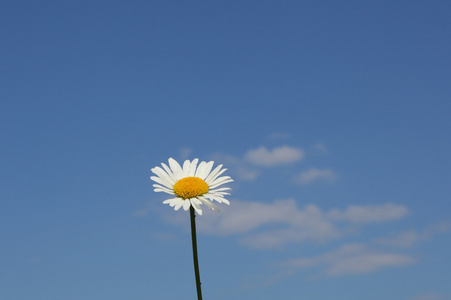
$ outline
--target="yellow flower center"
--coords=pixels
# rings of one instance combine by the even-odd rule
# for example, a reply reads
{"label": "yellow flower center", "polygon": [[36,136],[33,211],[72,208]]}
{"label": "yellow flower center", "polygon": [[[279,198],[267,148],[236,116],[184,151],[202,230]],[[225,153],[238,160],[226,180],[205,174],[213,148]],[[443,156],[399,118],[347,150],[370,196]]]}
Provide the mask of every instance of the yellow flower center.
{"label": "yellow flower center", "polygon": [[188,199],[203,195],[207,193],[209,189],[209,187],[205,181],[197,177],[185,177],[176,182],[173,187],[173,190],[175,194],[183,199]]}

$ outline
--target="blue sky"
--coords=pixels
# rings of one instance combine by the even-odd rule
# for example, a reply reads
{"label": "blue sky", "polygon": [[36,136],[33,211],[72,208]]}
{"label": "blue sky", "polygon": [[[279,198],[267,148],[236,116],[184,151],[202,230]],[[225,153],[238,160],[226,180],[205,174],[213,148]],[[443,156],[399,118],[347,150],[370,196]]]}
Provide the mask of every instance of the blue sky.
{"label": "blue sky", "polygon": [[450,273],[451,232],[449,179],[451,143],[451,78],[449,1],[101,1],[2,1],[0,8],[0,126],[1,197],[0,224],[0,298],[9,300],[196,299],[188,214],[161,204],[166,195],[153,192],[150,169],[172,157],[181,162],[185,159],[213,160],[229,169],[225,174],[234,177],[230,207],[222,204],[220,213],[209,212],[197,218],[200,267],[204,299],[288,299],[341,299],[451,300]]}

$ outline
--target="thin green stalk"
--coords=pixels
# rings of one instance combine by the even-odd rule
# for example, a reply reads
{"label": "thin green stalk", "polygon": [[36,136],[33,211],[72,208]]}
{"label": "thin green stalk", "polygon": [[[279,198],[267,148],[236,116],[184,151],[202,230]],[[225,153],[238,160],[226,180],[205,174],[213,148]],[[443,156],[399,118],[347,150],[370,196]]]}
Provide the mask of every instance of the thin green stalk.
{"label": "thin green stalk", "polygon": [[197,245],[196,235],[195,216],[196,218],[195,211],[193,207],[194,206],[190,206],[190,210],[191,230],[192,238],[193,256],[195,275],[198,300],[202,300],[201,286],[199,270],[198,262]]}

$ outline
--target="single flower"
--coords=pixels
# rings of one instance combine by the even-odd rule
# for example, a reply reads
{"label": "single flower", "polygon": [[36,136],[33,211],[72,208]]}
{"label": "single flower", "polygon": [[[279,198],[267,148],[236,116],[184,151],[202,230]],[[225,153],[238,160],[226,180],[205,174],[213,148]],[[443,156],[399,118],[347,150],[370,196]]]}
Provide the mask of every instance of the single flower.
{"label": "single flower", "polygon": [[204,204],[213,210],[219,211],[218,207],[211,201],[229,204],[231,203],[223,197],[231,194],[224,192],[231,189],[226,187],[218,188],[220,186],[233,180],[228,176],[218,177],[228,169],[222,169],[223,165],[219,165],[212,171],[213,161],[207,162],[203,161],[198,165],[198,158],[191,161],[187,160],[183,163],[183,167],[176,161],[172,158],[169,158],[169,168],[166,164],[162,163],[163,169],[158,166],[150,170],[156,175],[149,178],[158,184],[153,184],[155,192],[163,192],[174,195],[176,197],[163,201],[164,204],[168,204],[176,210],[176,211],[182,207],[186,212],[192,206],[200,216],[202,213],[201,204]]}

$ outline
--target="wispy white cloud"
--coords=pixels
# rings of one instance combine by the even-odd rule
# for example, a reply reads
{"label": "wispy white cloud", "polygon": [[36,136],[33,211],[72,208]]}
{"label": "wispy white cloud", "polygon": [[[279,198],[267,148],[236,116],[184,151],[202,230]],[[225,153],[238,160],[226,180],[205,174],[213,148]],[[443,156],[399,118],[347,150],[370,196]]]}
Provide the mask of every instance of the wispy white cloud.
{"label": "wispy white cloud", "polygon": [[253,181],[260,175],[261,171],[249,166],[245,163],[243,159],[240,159],[231,155],[226,155],[218,153],[212,156],[213,160],[226,165],[229,170],[235,178],[241,181]]}
{"label": "wispy white cloud", "polygon": [[381,244],[392,246],[405,248],[410,247],[417,243],[421,240],[423,239],[422,235],[414,231],[405,231],[393,237],[389,238],[384,238],[378,239],[374,242]]}
{"label": "wispy white cloud", "polygon": [[451,222],[440,222],[442,223],[434,224],[429,226],[424,230],[418,232],[413,230],[407,231],[402,232],[395,235],[387,238],[383,238],[375,240],[375,243],[391,246],[404,248],[411,247],[422,241],[430,239],[434,235],[444,233],[451,231]]}
{"label": "wispy white cloud", "polygon": [[322,143],[318,143],[312,146],[312,148],[316,151],[322,153],[327,153],[328,151],[327,147]]}
{"label": "wispy white cloud", "polygon": [[291,134],[284,132],[275,132],[268,136],[268,139],[273,140],[289,139],[291,136]]}
{"label": "wispy white cloud", "polygon": [[199,223],[199,229],[205,232],[225,234],[245,233],[269,224],[278,224],[282,223],[289,224],[295,224],[301,222],[307,218],[312,218],[316,220],[323,213],[314,205],[310,205],[305,208],[305,212],[299,209],[294,199],[288,199],[284,200],[279,200],[272,203],[266,203],[234,200],[232,205],[223,209],[220,215],[211,216],[207,216],[204,223]]}
{"label": "wispy white cloud", "polygon": [[185,160],[189,158],[188,157],[192,154],[192,150],[190,148],[186,147],[180,149],[180,156],[181,160]]}
{"label": "wispy white cloud", "polygon": [[337,177],[334,171],[328,168],[329,169],[322,169],[312,168],[308,170],[301,173],[293,179],[298,183],[304,185],[310,184],[320,180],[325,181],[333,182]]}
{"label": "wispy white cloud", "polygon": [[255,165],[259,166],[270,167],[282,165],[287,165],[299,161],[304,158],[304,152],[302,149],[288,146],[283,146],[272,149],[274,150],[269,150],[263,146],[257,149],[250,150],[245,154],[244,158],[249,162]]}
{"label": "wispy white cloud", "polygon": [[253,181],[262,173],[258,170],[255,170],[242,166],[238,166],[234,171],[238,178],[244,181]]}
{"label": "wispy white cloud", "polygon": [[424,295],[420,295],[413,298],[408,299],[410,300],[436,300],[443,299],[445,298],[441,295],[437,294],[422,294]]}
{"label": "wispy white cloud", "polygon": [[143,217],[147,215],[149,211],[149,208],[140,208],[142,209],[138,209],[132,212],[133,216],[138,217]]}
{"label": "wispy white cloud", "polygon": [[359,206],[352,205],[348,206],[346,210],[342,211],[335,209],[329,212],[328,214],[331,219],[339,221],[347,221],[353,223],[366,223],[383,222],[397,220],[402,218],[407,215],[409,211],[408,208],[402,205],[388,203],[383,205]]}
{"label": "wispy white cloud", "polygon": [[[236,156],[218,153],[211,156],[213,160],[227,165],[230,171],[235,178],[242,181],[254,181],[258,176],[262,174],[263,168],[269,167],[273,167],[292,164],[301,160],[305,157],[303,149],[289,146],[282,146],[274,148],[271,150],[263,146],[259,148],[249,150],[241,157],[236,157]],[[281,136],[285,136],[285,134],[280,134]]]}
{"label": "wispy white cloud", "polygon": [[304,258],[293,259],[284,264],[288,267],[298,269],[303,269],[316,267],[321,269],[320,273],[329,276],[335,276],[368,273],[384,268],[407,265],[415,263],[416,259],[409,255],[379,251],[370,248],[363,244],[346,244],[333,251],[316,256]]}
{"label": "wispy white cloud", "polygon": [[260,227],[265,226],[271,222],[274,226],[273,228],[254,232],[246,235],[240,239],[241,243],[249,247],[256,248],[283,248],[286,244],[299,243],[306,241],[322,242],[340,238],[341,236],[340,230],[334,225],[316,205],[308,205],[301,209],[297,208],[295,201],[293,199],[276,201],[273,205],[267,205],[263,209],[253,212],[252,215],[266,215],[270,217],[263,221],[268,221],[259,223]]}
{"label": "wispy white cloud", "polygon": [[[294,198],[267,203],[233,200],[231,207],[224,207],[220,214],[205,214],[198,222],[198,228],[200,232],[217,235],[230,235],[235,234],[240,236],[240,242],[244,245],[255,248],[281,248],[288,244],[296,244],[308,241],[315,242],[324,242],[343,237],[348,231],[342,230],[340,225],[345,222],[348,227],[354,224],[389,221],[394,220],[393,216],[387,213],[386,215],[380,213],[386,209],[402,207],[406,210],[403,206],[388,204],[377,206],[352,206],[342,210],[335,209],[328,211],[324,211],[314,204],[307,205],[302,209],[298,207]],[[402,214],[398,214],[397,219],[401,218]],[[360,212],[364,216],[359,216]]]}
{"label": "wispy white cloud", "polygon": [[449,221],[445,221],[434,224],[433,224],[429,226],[426,228],[424,233],[427,235],[430,235],[438,233],[447,233],[451,231],[451,222]]}
{"label": "wispy white cloud", "polygon": [[[299,208],[295,199],[278,200],[271,203],[265,203],[232,199],[231,206],[222,206],[220,214],[207,210],[201,218],[197,218],[197,228],[199,233],[214,235],[234,235],[244,247],[256,249],[282,249],[288,245],[311,243],[318,244],[343,241],[348,237],[354,237],[363,229],[362,225],[377,224],[399,220],[408,215],[408,210],[405,206],[388,203],[379,205],[361,206],[354,205],[339,209],[323,210],[313,203]],[[409,253],[400,253],[415,244],[428,238],[433,234],[451,231],[451,224],[446,222],[430,226],[420,232],[406,231],[389,238],[371,240],[366,243],[346,243],[334,250],[317,255],[295,258],[280,264],[275,279],[279,276],[288,276],[301,270],[310,270],[317,276],[339,276],[368,273],[388,268],[405,266],[413,264],[418,260]],[[187,219],[185,215],[171,213],[171,218],[164,218],[170,223],[187,225]],[[387,248],[387,246],[404,248],[400,249]]]}

